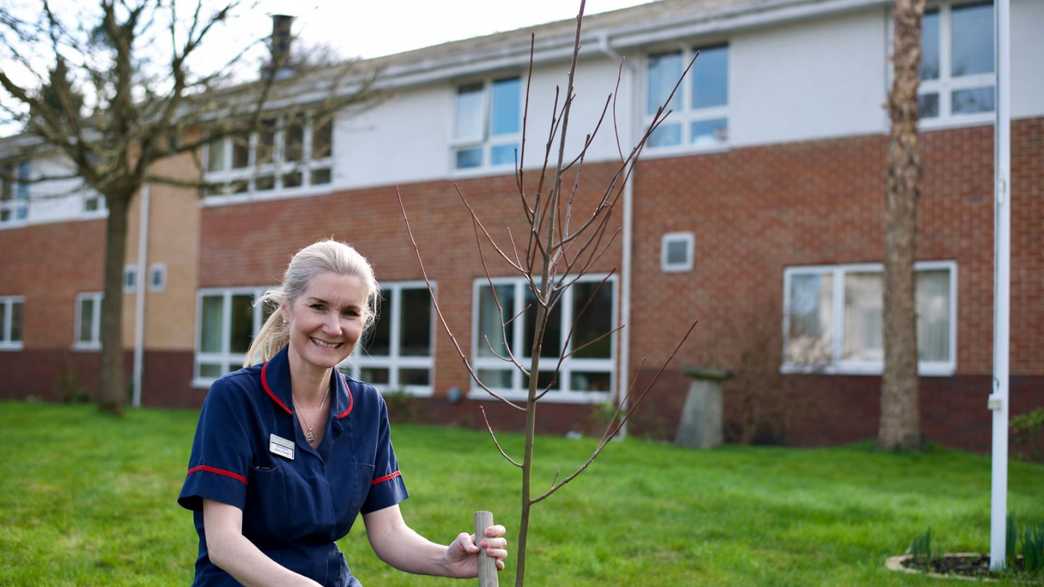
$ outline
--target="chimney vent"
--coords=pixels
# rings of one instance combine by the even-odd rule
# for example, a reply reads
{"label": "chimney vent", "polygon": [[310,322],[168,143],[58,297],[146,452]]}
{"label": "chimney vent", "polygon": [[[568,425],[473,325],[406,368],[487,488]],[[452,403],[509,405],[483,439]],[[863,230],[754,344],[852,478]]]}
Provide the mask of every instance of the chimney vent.
{"label": "chimney vent", "polygon": [[293,70],[291,63],[291,43],[292,39],[291,26],[294,20],[294,16],[276,14],[272,16],[272,33],[270,42],[271,58],[270,68],[276,68],[275,79],[284,79],[292,76]]}

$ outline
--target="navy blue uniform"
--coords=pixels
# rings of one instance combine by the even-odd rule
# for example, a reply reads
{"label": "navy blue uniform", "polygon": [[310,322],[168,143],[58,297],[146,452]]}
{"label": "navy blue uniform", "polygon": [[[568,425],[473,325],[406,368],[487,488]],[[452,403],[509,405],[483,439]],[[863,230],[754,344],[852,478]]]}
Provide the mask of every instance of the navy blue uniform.
{"label": "navy blue uniform", "polygon": [[243,510],[243,535],[279,564],[327,586],[344,587],[358,585],[334,542],[348,533],[360,510],[364,514],[397,504],[408,497],[390,441],[389,419],[383,397],[371,386],[343,376],[336,369],[331,379],[330,412],[322,442],[315,450],[307,442],[293,409],[287,348],[267,363],[230,373],[214,383],[206,397],[198,423],[187,476],[177,502],[192,511],[200,543],[194,586],[239,585],[233,578],[208,560],[201,505],[204,498],[232,505]]}

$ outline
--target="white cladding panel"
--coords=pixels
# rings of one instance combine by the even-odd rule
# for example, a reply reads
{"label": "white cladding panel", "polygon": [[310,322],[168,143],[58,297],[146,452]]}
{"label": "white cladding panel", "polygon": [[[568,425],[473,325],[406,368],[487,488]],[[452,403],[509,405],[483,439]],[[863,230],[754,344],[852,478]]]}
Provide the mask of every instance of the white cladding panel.
{"label": "white cladding panel", "polygon": [[[31,184],[30,191],[29,222],[44,222],[69,219],[81,216],[83,209],[83,196],[87,190],[80,179],[60,179],[52,181],[45,181]],[[31,164],[33,178],[59,177],[66,176],[75,171],[74,167],[62,158],[34,159]]]}
{"label": "white cladding panel", "polygon": [[1011,7],[1012,113],[1013,118],[1044,116],[1044,0],[1012,0]]}
{"label": "white cladding panel", "polygon": [[[457,83],[442,84],[402,89],[377,106],[360,114],[340,116],[337,121],[335,181],[339,187],[348,188],[489,174],[507,174],[512,170],[503,168],[456,172],[452,168],[452,141]],[[578,154],[587,134],[593,131],[608,95],[614,90],[619,64],[608,59],[587,59],[578,66],[575,83],[577,97],[572,107],[567,138],[566,157],[574,157]],[[559,109],[564,99],[568,68],[566,63],[534,71],[529,108],[527,130],[526,167],[538,167],[542,162],[557,84],[561,89]],[[604,160],[617,156],[610,110],[588,152],[588,160]],[[617,105],[622,144],[627,143],[623,135],[631,105],[626,89],[623,85]],[[523,80],[523,101],[525,94],[525,71],[506,71],[486,79],[502,78],[517,73]],[[464,78],[461,83],[477,80]]]}
{"label": "white cladding panel", "polygon": [[730,136],[735,146],[794,141],[826,137],[885,132],[887,128],[887,116],[883,107],[886,95],[886,57],[885,40],[887,19],[884,10],[874,10],[736,34],[730,40]]}

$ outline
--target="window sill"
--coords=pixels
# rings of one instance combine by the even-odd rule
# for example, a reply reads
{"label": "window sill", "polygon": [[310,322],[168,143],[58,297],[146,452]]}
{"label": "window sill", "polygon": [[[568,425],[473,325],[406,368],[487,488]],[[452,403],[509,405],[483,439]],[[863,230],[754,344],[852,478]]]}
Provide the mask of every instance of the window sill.
{"label": "window sill", "polygon": [[643,149],[640,160],[644,160],[671,157],[695,155],[708,155],[726,153],[732,149],[731,143],[726,142],[718,144],[705,146],[686,144],[671,146],[653,147],[648,145]]}
{"label": "window sill", "polygon": [[476,168],[460,169],[450,169],[450,177],[457,178],[466,179],[483,177],[488,176],[500,176],[509,174],[514,175],[516,168],[513,166],[504,165],[500,166],[485,166]]}
{"label": "window sill", "polygon": [[191,383],[191,388],[196,389],[208,390],[211,386],[217,379],[208,379],[194,378]]}
{"label": "window sill", "polygon": [[74,351],[81,352],[96,352],[101,350],[101,346],[100,343],[75,343],[72,348]]}
{"label": "window sill", "polygon": [[[597,404],[604,403],[611,399],[609,392],[559,392],[551,391],[538,401],[546,403]],[[516,402],[525,402],[528,397],[528,391],[493,389],[499,394],[506,399]],[[481,401],[500,401],[481,388],[472,388],[465,397],[470,400]]]}
{"label": "window sill", "polygon": [[433,396],[433,390],[431,386],[408,385],[391,388],[390,386],[382,384],[372,384],[382,395],[391,394],[401,394],[413,397],[425,398],[429,398]]}
{"label": "window sill", "polygon": [[918,123],[919,130],[924,131],[942,130],[991,125],[995,122],[996,116],[996,112],[986,112],[973,114],[942,116],[929,119],[920,119]]}
{"label": "window sill", "polygon": [[0,352],[6,351],[9,352],[14,352],[23,350],[23,342],[0,342]]}
{"label": "window sill", "polygon": [[[785,374],[830,375],[879,376],[883,376],[883,366],[878,364],[837,364],[817,366],[811,366],[785,363],[780,368],[780,373]],[[917,374],[922,377],[948,377],[956,374],[956,366],[952,363],[920,363]]]}
{"label": "window sill", "polygon": [[276,190],[204,197],[201,201],[201,207],[213,207],[261,201],[302,197],[307,197],[326,194],[335,191],[335,183],[331,183],[303,188]]}

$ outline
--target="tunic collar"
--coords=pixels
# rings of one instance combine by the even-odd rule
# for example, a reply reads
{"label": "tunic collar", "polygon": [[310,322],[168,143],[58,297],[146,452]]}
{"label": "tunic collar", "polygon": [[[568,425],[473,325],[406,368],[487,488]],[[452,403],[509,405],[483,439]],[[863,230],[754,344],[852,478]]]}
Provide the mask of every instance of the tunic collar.
{"label": "tunic collar", "polygon": [[[263,390],[276,405],[288,414],[293,414],[292,388],[288,356],[288,347],[284,347],[282,350],[261,366],[261,385]],[[354,398],[344,375],[338,369],[334,369],[331,378],[331,386],[334,392],[334,400],[331,406],[331,415],[338,420],[348,417],[354,408]]]}

